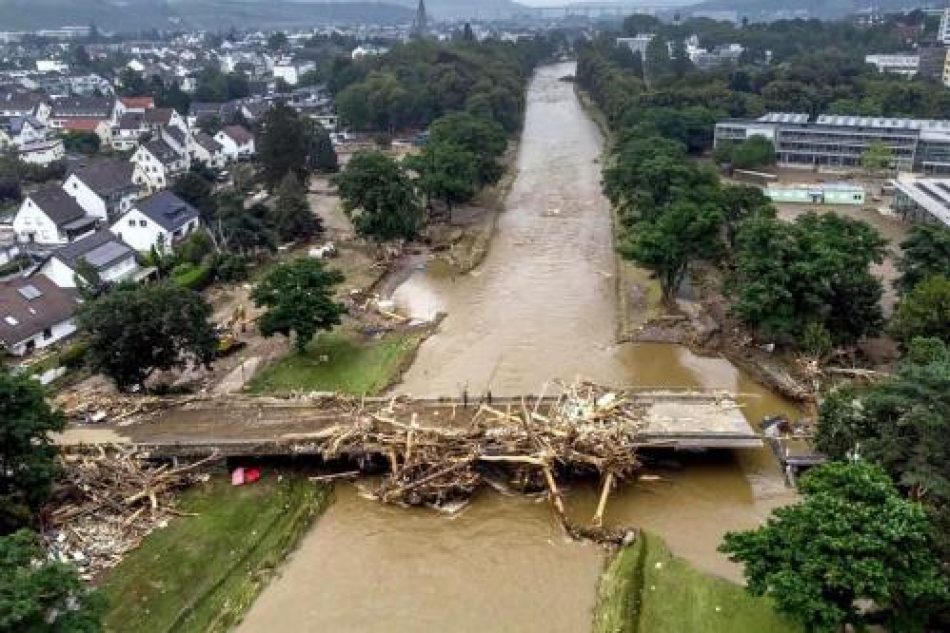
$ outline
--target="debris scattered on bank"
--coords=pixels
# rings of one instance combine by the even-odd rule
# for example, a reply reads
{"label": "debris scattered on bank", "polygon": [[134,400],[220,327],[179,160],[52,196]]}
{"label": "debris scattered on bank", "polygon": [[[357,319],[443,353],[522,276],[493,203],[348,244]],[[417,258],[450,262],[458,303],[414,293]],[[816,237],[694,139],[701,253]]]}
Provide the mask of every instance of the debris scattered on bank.
{"label": "debris scattered on bank", "polygon": [[218,459],[215,455],[185,467],[173,468],[169,463],[159,464],[141,459],[131,451],[117,447],[86,454],[72,454],[63,457],[64,476],[56,495],[55,509],[46,514],[44,536],[50,558],[75,565],[83,579],[91,580],[102,571],[116,565],[127,552],[136,548],[144,537],[154,530],[165,526],[171,518],[183,514],[175,509],[175,492],[201,481],[206,481],[210,475],[198,473],[199,469]]}

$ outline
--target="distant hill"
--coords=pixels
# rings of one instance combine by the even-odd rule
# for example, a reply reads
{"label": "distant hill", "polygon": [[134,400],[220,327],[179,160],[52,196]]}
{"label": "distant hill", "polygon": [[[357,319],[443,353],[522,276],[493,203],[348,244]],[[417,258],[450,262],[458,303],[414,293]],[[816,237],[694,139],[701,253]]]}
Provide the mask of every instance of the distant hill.
{"label": "distant hill", "polygon": [[798,15],[826,19],[839,18],[866,10],[872,5],[878,12],[894,12],[913,9],[928,4],[940,5],[942,2],[921,0],[873,0],[802,0],[711,0],[690,7],[694,10],[731,10],[752,20],[775,17],[794,17]]}
{"label": "distant hill", "polygon": [[32,30],[70,25],[95,25],[102,30],[131,32],[154,28],[165,29],[182,27],[220,29],[237,27],[286,28],[327,23],[372,21],[381,23],[404,22],[412,19],[413,11],[395,2],[389,3],[369,0],[309,2],[289,2],[285,0],[0,0],[0,30]]}

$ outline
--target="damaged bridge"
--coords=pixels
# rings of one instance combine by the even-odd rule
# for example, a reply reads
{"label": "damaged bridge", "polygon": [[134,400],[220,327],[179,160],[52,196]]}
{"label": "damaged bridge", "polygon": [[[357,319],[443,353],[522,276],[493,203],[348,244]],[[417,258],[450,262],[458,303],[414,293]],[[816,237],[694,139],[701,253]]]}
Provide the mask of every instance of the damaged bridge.
{"label": "damaged bridge", "polygon": [[[541,424],[563,401],[564,394],[495,398],[467,399],[359,398],[322,394],[285,398],[245,396],[211,397],[152,398],[118,400],[93,410],[66,411],[76,423],[55,439],[64,450],[100,445],[125,445],[153,458],[198,458],[214,454],[231,457],[324,454],[327,448],[314,438],[323,438],[329,429],[358,428],[369,419],[398,420],[400,424],[422,428],[461,429],[526,412]],[[607,392],[608,397],[619,397],[637,404],[639,420],[631,433],[639,448],[660,447],[678,449],[741,449],[762,447],[762,440],[747,420],[732,394],[719,391],[626,389]]]}

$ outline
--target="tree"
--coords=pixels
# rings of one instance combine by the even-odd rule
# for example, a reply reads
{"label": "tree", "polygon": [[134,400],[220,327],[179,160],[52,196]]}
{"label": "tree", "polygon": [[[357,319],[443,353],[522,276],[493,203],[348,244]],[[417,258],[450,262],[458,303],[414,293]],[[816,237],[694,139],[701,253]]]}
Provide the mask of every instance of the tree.
{"label": "tree", "polygon": [[83,304],[79,311],[79,323],[89,342],[88,358],[91,367],[114,380],[118,388],[124,390],[134,386],[144,387],[145,380],[157,369],[167,370],[192,364],[210,364],[216,351],[217,341],[213,325],[209,321],[212,311],[211,306],[197,293],[164,282],[146,286],[123,285],[96,300]]}
{"label": "tree", "polygon": [[950,278],[950,227],[933,224],[914,224],[906,240],[900,244],[902,253],[897,263],[897,267],[901,274],[896,284],[897,288],[904,294],[926,278],[938,275]]}
{"label": "tree", "polygon": [[892,335],[898,340],[906,344],[918,337],[928,337],[939,338],[950,344],[950,279],[943,275],[936,275],[917,284],[902,298],[895,311],[889,329]]}
{"label": "tree", "polygon": [[271,34],[267,39],[267,47],[270,52],[278,52],[284,49],[288,46],[288,39],[286,33],[279,31]]}
{"label": "tree", "polygon": [[98,633],[101,629],[101,620],[106,604],[102,596],[84,585],[73,568],[65,563],[47,561],[39,537],[25,529],[0,538],[0,631],[32,633]]}
{"label": "tree", "polygon": [[[920,630],[927,618],[948,595],[947,583],[933,551],[933,529],[921,506],[902,498],[882,469],[861,461],[853,463],[832,463],[812,469],[801,481],[802,502],[774,510],[765,525],[751,531],[727,533],[719,550],[743,565],[749,593],[774,599],[779,611],[801,623],[810,632],[845,630],[849,624],[859,629],[878,620],[888,623],[892,630]],[[869,610],[862,608],[863,600],[872,603]]]}
{"label": "tree", "polygon": [[316,121],[308,120],[306,124],[307,151],[309,168],[320,173],[335,173],[339,171],[338,158],[328,131]]}
{"label": "tree", "polygon": [[207,222],[213,214],[214,207],[213,192],[214,186],[212,181],[202,172],[193,167],[190,171],[180,176],[175,182],[172,188],[173,193],[183,200],[197,209],[202,215],[203,220]]}
{"label": "tree", "polygon": [[758,135],[754,135],[738,144],[726,144],[716,150],[715,157],[718,162],[728,163],[738,169],[750,169],[773,165],[777,162],[774,145],[771,140]]}
{"label": "tree", "polygon": [[50,432],[61,431],[65,426],[65,419],[61,414],[52,410],[45,400],[46,395],[39,383],[26,375],[15,376],[0,370],[0,534],[6,534],[31,522],[33,513],[47,500],[58,469],[56,465],[56,450],[49,437]]}
{"label": "tree", "polygon": [[770,201],[759,188],[748,186],[738,186],[726,185],[720,189],[719,204],[723,211],[723,216],[726,242],[730,252],[735,250],[739,231],[744,222],[752,218],[758,217],[775,218],[775,210]]}
{"label": "tree", "polygon": [[262,127],[257,139],[258,160],[261,164],[263,181],[271,189],[276,189],[288,173],[294,174],[300,182],[306,182],[308,175],[308,141],[303,124],[295,110],[283,102],[279,102],[263,116]]}
{"label": "tree", "polygon": [[887,145],[880,141],[875,141],[866,149],[861,153],[860,160],[861,166],[869,176],[873,176],[881,174],[891,168],[893,157],[891,150]]}
{"label": "tree", "polygon": [[720,240],[722,217],[719,209],[712,205],[698,205],[683,201],[677,201],[662,209],[655,219],[636,223],[628,230],[624,232],[621,250],[624,255],[653,271],[659,278],[665,299],[672,302],[691,262],[701,259],[712,259],[719,255],[721,246]]}
{"label": "tree", "polygon": [[426,196],[427,207],[431,208],[432,199],[443,201],[448,209],[450,220],[453,205],[469,201],[476,194],[477,157],[462,147],[449,142],[430,142],[425,146],[420,154],[407,158],[407,166],[418,173],[417,184]]}
{"label": "tree", "polygon": [[288,173],[284,178],[277,191],[274,209],[274,224],[279,239],[284,242],[301,239],[306,240],[318,235],[322,230],[321,222],[311,209],[307,198],[306,191],[301,185],[294,174]]}
{"label": "tree", "polygon": [[310,341],[319,330],[328,330],[339,323],[345,310],[343,306],[333,300],[333,289],[345,280],[339,271],[325,269],[321,261],[308,258],[300,258],[280,265],[269,272],[253,291],[252,296],[257,306],[268,308],[259,321],[261,332],[265,337],[280,333],[288,337],[294,333],[296,350],[302,354]]}
{"label": "tree", "polygon": [[880,305],[881,284],[870,272],[870,264],[882,262],[885,242],[870,225],[831,214],[808,213],[788,224],[769,217],[753,218],[743,224],[737,238],[734,314],[767,338],[799,343],[807,323],[820,323],[825,327],[835,344],[852,344],[860,338],[878,333],[883,323]]}
{"label": "tree", "polygon": [[454,113],[442,117],[433,122],[430,128],[430,143],[450,143],[470,152],[477,157],[476,175],[478,183],[482,185],[493,183],[501,176],[502,170],[497,160],[503,155],[507,146],[507,141],[503,128],[496,122],[466,113]]}
{"label": "tree", "polygon": [[658,81],[665,75],[669,74],[671,70],[671,62],[667,40],[662,35],[656,34],[650,41],[647,46],[645,53],[645,67],[646,75],[652,83]]}
{"label": "tree", "polygon": [[909,346],[907,355],[894,376],[876,384],[858,389],[851,388],[835,390],[822,400],[815,442],[818,449],[833,459],[844,459],[855,453],[881,466],[911,497],[925,501],[937,517],[944,556],[950,555],[950,449],[946,441],[950,428],[950,354],[945,343],[937,339],[915,339]]}
{"label": "tree", "polygon": [[79,153],[87,155],[93,155],[98,153],[100,149],[101,139],[97,134],[89,132],[68,132],[63,139],[65,149],[70,152]]}
{"label": "tree", "polygon": [[423,224],[423,212],[412,183],[400,164],[380,152],[358,152],[352,157],[344,171],[334,176],[333,181],[337,185],[344,209],[353,219],[357,232],[377,240],[410,239],[417,235]]}

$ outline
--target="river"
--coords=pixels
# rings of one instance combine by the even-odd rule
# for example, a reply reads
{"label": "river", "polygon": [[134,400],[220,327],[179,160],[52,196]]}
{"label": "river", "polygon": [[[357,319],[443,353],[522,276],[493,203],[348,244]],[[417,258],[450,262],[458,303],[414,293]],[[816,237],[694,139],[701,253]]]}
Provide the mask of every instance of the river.
{"label": "river", "polygon": [[[398,391],[420,396],[475,394],[536,393],[546,381],[582,377],[617,386],[699,386],[736,391],[749,419],[792,408],[720,358],[700,358],[682,347],[658,344],[616,344],[617,303],[609,205],[600,192],[600,160],[604,141],[563,76],[573,73],[572,63],[539,68],[531,83],[515,178],[486,261],[470,274],[455,276],[442,269],[418,270],[394,294],[398,306],[418,317],[445,313],[439,332],[424,343]],[[567,541],[545,501],[484,492],[461,514],[448,518],[427,510],[387,507],[361,498],[355,487],[340,486],[335,500],[251,609],[239,630],[244,633],[302,632],[500,631],[577,633],[589,630],[598,576],[605,561],[600,547]],[[632,484],[612,495],[605,519],[608,524],[640,526],[664,536],[672,550],[705,571],[738,580],[740,571],[715,551],[724,531],[758,525],[772,508],[791,499],[772,458],[763,450],[689,457],[653,470],[662,480]],[[596,504],[596,489],[580,483],[567,491],[570,512],[582,520],[590,517]]]}

